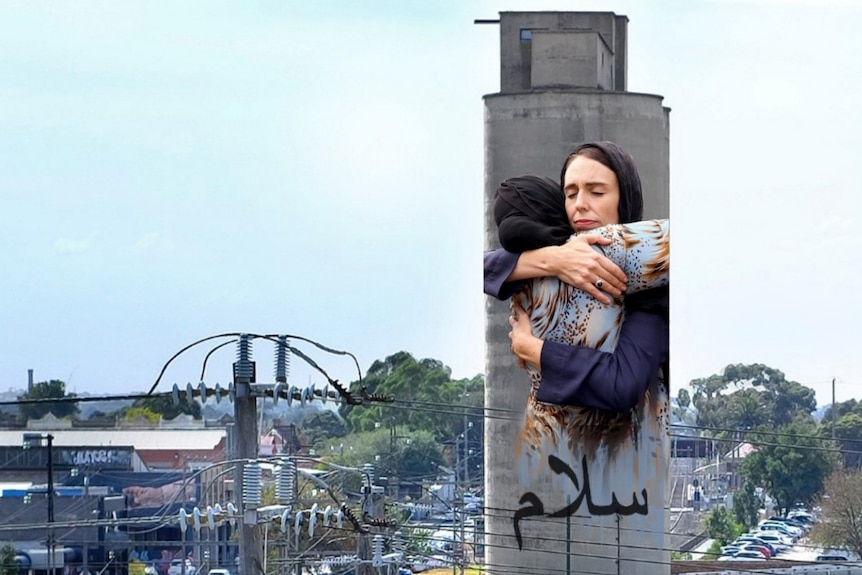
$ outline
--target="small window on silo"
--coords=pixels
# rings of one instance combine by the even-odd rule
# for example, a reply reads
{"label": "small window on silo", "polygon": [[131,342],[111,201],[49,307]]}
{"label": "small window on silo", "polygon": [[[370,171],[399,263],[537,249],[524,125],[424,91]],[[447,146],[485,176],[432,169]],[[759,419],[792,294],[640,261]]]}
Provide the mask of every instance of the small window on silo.
{"label": "small window on silo", "polygon": [[520,32],[520,40],[523,42],[528,42],[532,40],[532,30],[528,29],[521,29]]}

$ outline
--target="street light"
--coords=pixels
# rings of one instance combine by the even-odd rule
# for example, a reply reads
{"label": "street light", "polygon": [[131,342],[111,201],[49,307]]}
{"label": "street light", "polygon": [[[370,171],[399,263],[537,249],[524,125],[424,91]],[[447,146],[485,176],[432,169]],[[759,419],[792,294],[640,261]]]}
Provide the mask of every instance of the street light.
{"label": "street light", "polygon": [[47,490],[47,498],[48,548],[48,565],[51,575],[53,575],[54,569],[54,551],[53,530],[52,525],[54,522],[54,480],[53,457],[53,442],[54,436],[50,434],[41,435],[43,434],[25,433],[23,436],[23,448],[28,449],[35,445],[41,447],[43,439],[47,441],[47,471],[48,475]]}

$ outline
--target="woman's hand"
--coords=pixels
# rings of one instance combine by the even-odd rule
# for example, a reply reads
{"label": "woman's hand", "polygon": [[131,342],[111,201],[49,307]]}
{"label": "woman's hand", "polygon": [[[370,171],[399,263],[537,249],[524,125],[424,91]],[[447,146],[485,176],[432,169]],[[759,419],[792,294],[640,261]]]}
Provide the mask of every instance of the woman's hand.
{"label": "woman's hand", "polygon": [[605,304],[612,303],[609,296],[616,297],[625,291],[627,278],[622,270],[609,259],[592,248],[592,244],[607,245],[613,241],[596,234],[580,234],[561,246],[550,246],[522,253],[514,269],[506,281],[513,281],[548,276],[554,276],[566,283],[584,291]]}
{"label": "woman's hand", "polygon": [[518,363],[522,368],[527,369],[527,363],[532,364],[536,369],[540,369],[541,352],[544,342],[533,335],[529,318],[521,305],[514,298],[511,305],[512,313],[509,318],[509,324],[512,329],[509,334],[511,342],[511,349],[518,359]]}
{"label": "woman's hand", "polygon": [[550,255],[549,266],[554,275],[562,281],[586,292],[606,304],[612,303],[607,294],[613,297],[618,297],[625,291],[627,279],[623,271],[609,259],[592,248],[592,244],[605,245],[611,244],[612,240],[596,234],[583,234],[573,238],[562,246],[556,246]]}

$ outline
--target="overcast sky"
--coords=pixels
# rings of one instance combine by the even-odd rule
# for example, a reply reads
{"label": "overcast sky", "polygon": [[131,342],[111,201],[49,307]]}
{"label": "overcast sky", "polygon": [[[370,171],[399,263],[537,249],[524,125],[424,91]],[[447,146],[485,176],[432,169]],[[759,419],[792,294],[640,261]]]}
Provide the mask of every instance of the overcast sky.
{"label": "overcast sky", "polygon": [[[660,94],[671,111],[672,367],[675,385],[718,372],[729,363],[764,363],[816,390],[819,404],[830,402],[833,376],[839,401],[859,396],[862,382],[862,257],[862,105],[862,1],[770,1],[466,2],[462,0],[337,2],[0,2],[0,262],[0,389],[23,388],[31,367],[37,380],[62,379],[76,392],[121,393],[148,389],[167,360],[179,349],[203,337],[226,332],[295,333],[356,354],[364,371],[374,361],[401,350],[443,361],[459,379],[484,372],[484,308],[482,292],[483,95],[499,91],[499,28],[472,23],[507,10],[601,10],[629,16],[629,90]],[[198,380],[206,348],[184,355],[167,370],[162,388]],[[323,367],[346,382],[355,378],[349,360],[304,347]],[[232,347],[214,353],[206,380],[227,383]],[[272,347],[261,343],[254,348],[261,380],[271,381]],[[294,361],[293,378],[299,385],[320,379]]]}

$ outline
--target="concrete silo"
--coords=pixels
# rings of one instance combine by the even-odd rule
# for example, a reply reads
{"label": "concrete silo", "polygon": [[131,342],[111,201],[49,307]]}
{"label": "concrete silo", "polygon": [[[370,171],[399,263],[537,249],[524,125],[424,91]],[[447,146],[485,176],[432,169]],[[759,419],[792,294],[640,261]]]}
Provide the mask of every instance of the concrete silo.
{"label": "concrete silo", "polygon": [[[628,18],[607,12],[505,12],[500,14],[501,92],[485,96],[485,225],[487,250],[499,247],[491,206],[497,187],[504,179],[523,174],[545,175],[557,179],[566,156],[580,143],[610,139],[623,147],[636,160],[645,193],[645,219],[669,217],[669,110],[662,105],[662,96],[626,92]],[[667,545],[666,472],[644,472],[645,465],[655,470],[667,463],[666,438],[652,437],[652,446],[634,455],[637,463],[608,470],[612,477],[590,477],[593,499],[597,509],[605,503],[600,497],[618,495],[621,503],[633,503],[632,493],[615,493],[610,486],[603,490],[599,483],[614,484],[621,474],[632,473],[626,480],[649,492],[649,513],[590,513],[585,503],[567,514],[553,513],[570,505],[585,485],[578,460],[568,462],[578,485],[575,489],[570,478],[545,470],[544,477],[524,478],[519,443],[530,382],[510,351],[507,321],[509,306],[490,297],[486,299],[486,534],[486,562],[489,573],[637,573],[670,573]],[[540,498],[546,512],[520,522],[522,542],[515,537],[516,515],[531,497]]]}

